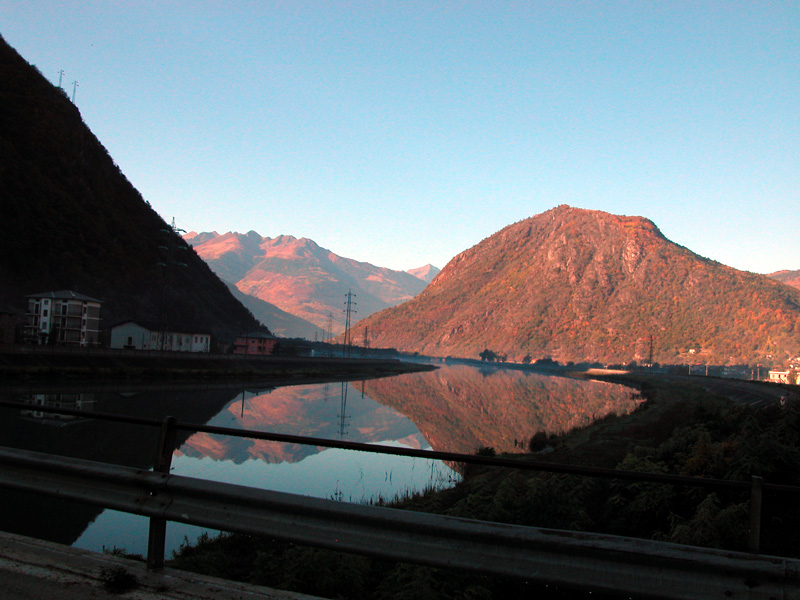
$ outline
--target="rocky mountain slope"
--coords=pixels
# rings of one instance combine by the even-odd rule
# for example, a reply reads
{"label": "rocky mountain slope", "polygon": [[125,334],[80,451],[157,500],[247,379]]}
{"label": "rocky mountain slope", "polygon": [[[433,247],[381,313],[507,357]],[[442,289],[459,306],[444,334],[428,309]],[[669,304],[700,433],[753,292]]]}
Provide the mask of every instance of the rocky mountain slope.
{"label": "rocky mountain slope", "polygon": [[344,310],[345,296],[350,290],[354,295],[355,311],[350,318],[354,321],[412,298],[424,289],[426,281],[408,273],[379,267],[339,256],[308,239],[284,235],[275,238],[263,237],[252,230],[246,234],[230,232],[224,234],[191,232],[184,236],[194,249],[222,279],[232,283],[242,292],[274,305],[280,309],[303,319],[322,329],[338,333],[343,331],[345,320]]}
{"label": "rocky mountain slope", "polygon": [[158,321],[163,317],[171,325],[185,325],[211,332],[218,339],[231,342],[241,331],[259,328],[259,323],[231,294],[224,284],[209,268],[141,197],[86,125],[66,94],[48,81],[0,38],[0,211],[5,233],[0,238],[0,309],[25,313],[27,294],[53,290],[70,289],[103,300],[103,328],[126,319]]}
{"label": "rocky mountain slope", "polygon": [[726,364],[756,361],[765,364],[783,361],[800,353],[800,291],[764,276],[739,271],[697,255],[667,240],[650,220],[562,206],[507,227],[454,258],[418,297],[402,305],[379,313],[356,324],[351,338],[359,341],[363,328],[368,327],[373,347],[388,347],[440,356],[452,355],[476,358],[486,348],[514,359],[549,357],[559,361],[629,362],[649,360],[651,340],[655,362],[708,362]]}

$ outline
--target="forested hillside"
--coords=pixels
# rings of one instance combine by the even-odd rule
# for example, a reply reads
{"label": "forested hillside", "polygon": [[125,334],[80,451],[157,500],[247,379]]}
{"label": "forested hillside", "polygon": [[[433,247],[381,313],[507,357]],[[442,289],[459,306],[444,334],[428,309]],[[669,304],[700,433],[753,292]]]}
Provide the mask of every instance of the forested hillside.
{"label": "forested hillside", "polygon": [[800,291],[763,275],[739,271],[700,256],[666,239],[652,222],[644,218],[612,215],[604,212],[561,206],[507,227],[455,257],[420,295],[411,301],[356,324],[351,338],[358,340],[367,326],[374,345],[441,356],[450,355],[477,358],[484,348],[513,360],[548,357],[560,361],[643,362],[651,357],[657,362],[736,364],[742,363],[781,364],[800,354]]}

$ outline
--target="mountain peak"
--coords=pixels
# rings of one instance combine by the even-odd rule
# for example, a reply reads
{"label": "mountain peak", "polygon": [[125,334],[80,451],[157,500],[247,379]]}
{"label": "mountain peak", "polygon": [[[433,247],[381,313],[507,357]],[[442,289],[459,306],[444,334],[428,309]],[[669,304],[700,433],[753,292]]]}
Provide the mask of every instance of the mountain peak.
{"label": "mountain peak", "polygon": [[406,272],[420,279],[426,283],[430,283],[440,272],[440,269],[430,264],[428,264],[421,267],[407,270]]}
{"label": "mountain peak", "polygon": [[688,349],[695,349],[692,360],[702,357],[724,364],[731,361],[766,360],[766,356],[796,352],[800,339],[796,324],[800,316],[800,294],[763,276],[741,272],[701,257],[665,238],[651,220],[636,216],[624,216],[563,205],[506,227],[455,257],[416,299],[357,325],[354,337],[366,326],[378,345],[429,354],[475,357],[485,348],[515,356],[551,357],[563,361],[639,361],[648,355],[650,336],[657,338],[657,361],[689,361]]}
{"label": "mountain peak", "polygon": [[342,302],[349,289],[358,297],[358,318],[365,317],[372,313],[410,299],[425,288],[424,281],[407,273],[380,267],[339,256],[321,247],[309,238],[286,235],[261,239],[260,243],[242,244],[242,234],[231,234],[237,243],[223,242],[222,237],[195,246],[197,253],[225,280],[236,286],[241,291],[306,320],[327,331],[333,328],[339,331],[343,325]]}

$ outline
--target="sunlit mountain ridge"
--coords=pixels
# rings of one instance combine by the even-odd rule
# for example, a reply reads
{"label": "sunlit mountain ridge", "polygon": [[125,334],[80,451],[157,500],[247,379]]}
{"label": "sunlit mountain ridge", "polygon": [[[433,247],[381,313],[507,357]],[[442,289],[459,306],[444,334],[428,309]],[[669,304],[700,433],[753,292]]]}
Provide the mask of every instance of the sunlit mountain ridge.
{"label": "sunlit mountain ridge", "polygon": [[351,321],[363,318],[377,311],[409,300],[424,289],[426,282],[424,278],[340,256],[316,244],[313,240],[286,235],[268,238],[251,231],[245,234],[230,232],[224,234],[189,232],[185,237],[195,250],[222,279],[235,285],[241,292],[260,299],[309,322],[321,329],[334,333],[343,331],[346,318],[344,311],[345,295],[349,292],[354,293],[351,316]]}
{"label": "sunlit mountain ridge", "polygon": [[506,227],[455,257],[418,297],[356,323],[350,336],[357,341],[367,327],[373,345],[437,356],[478,357],[484,348],[512,360],[551,358],[558,361],[647,362],[651,358],[660,363],[783,364],[800,354],[800,290],[763,275],[740,271],[700,256],[664,237],[653,222],[641,217],[621,216],[563,205]]}

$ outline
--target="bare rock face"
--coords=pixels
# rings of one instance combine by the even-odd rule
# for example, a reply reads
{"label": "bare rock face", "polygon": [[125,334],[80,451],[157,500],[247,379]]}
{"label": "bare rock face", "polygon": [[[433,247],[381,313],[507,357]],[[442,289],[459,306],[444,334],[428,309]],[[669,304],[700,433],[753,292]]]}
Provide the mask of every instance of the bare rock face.
{"label": "bare rock face", "polygon": [[442,356],[452,355],[476,358],[486,348],[518,361],[527,355],[565,361],[631,362],[648,359],[652,339],[657,362],[712,362],[724,365],[794,356],[800,347],[800,293],[763,275],[739,271],[697,255],[665,238],[651,220],[561,206],[507,227],[455,257],[417,298],[396,308],[384,311],[358,324],[352,338],[358,339],[359,328],[368,326],[375,345]]}

